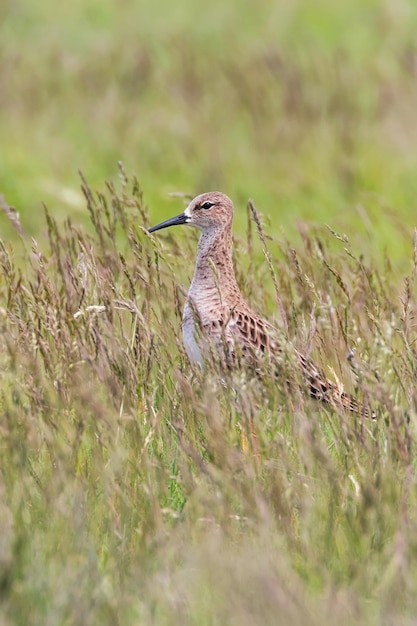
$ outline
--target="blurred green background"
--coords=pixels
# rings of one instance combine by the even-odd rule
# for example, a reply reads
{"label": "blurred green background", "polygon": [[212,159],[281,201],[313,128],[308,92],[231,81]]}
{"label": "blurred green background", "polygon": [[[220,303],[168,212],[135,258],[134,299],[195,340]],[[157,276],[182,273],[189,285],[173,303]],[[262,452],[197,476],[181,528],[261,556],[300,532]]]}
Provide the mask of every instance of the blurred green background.
{"label": "blurred green background", "polygon": [[[50,0],[2,0],[0,7],[0,192],[19,212],[26,232],[40,238],[44,229],[42,201],[58,219],[70,215],[76,222],[88,219],[78,174],[80,168],[92,186],[102,190],[106,180],[118,179],[117,161],[122,160],[128,173],[138,175],[154,222],[180,211],[181,203],[169,197],[169,192],[182,191],[194,194],[216,188],[230,194],[238,206],[236,230],[243,229],[246,221],[244,206],[249,196],[270,220],[268,227],[275,232],[282,227],[288,237],[294,236],[297,219],[329,224],[347,234],[365,253],[380,259],[386,250],[401,270],[408,267],[417,202],[417,2],[401,0],[257,0],[151,2],[142,0],[76,0],[60,5]],[[0,216],[0,231],[5,238],[16,236],[4,215]]]}

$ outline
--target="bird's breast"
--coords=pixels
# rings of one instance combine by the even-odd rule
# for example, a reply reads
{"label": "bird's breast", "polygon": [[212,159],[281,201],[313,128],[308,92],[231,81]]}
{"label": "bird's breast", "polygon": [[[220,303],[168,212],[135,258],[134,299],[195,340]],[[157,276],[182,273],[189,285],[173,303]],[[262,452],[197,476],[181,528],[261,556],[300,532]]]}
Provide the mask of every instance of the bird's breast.
{"label": "bird's breast", "polygon": [[202,366],[204,362],[202,341],[201,336],[198,341],[197,338],[198,330],[196,326],[195,317],[188,303],[186,303],[184,310],[182,327],[184,347],[191,362],[198,364]]}
{"label": "bird's breast", "polygon": [[230,319],[230,310],[219,302],[211,303],[207,298],[202,302],[189,296],[184,307],[182,330],[184,344],[187,354],[191,361],[202,365],[205,359],[211,354],[218,353],[224,356],[224,352],[226,345],[231,349],[233,343],[228,326]]}

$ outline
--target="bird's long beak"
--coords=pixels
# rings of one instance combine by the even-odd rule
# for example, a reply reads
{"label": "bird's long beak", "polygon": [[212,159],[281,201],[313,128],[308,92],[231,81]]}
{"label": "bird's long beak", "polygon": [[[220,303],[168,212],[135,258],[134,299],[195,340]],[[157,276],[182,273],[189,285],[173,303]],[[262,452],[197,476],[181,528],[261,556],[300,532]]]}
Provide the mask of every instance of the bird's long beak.
{"label": "bird's long beak", "polygon": [[165,221],[164,221],[159,224],[148,229],[148,232],[151,233],[158,230],[172,226],[185,224],[191,220],[185,213],[182,213]]}

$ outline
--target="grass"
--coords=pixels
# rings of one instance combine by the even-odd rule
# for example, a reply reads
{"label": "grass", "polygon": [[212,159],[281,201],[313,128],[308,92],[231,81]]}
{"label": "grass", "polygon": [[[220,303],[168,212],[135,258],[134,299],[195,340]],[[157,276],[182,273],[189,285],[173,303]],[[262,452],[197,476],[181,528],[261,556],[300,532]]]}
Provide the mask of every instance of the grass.
{"label": "grass", "polygon": [[[16,268],[11,245],[2,244],[2,410],[1,501],[2,539],[0,544],[2,615],[5,624],[182,623],[275,623],[278,615],[284,623],[378,623],[385,620],[400,624],[415,614],[416,488],[414,455],[416,414],[413,292],[417,263],[406,279],[401,298],[392,299],[393,273],[367,265],[347,240],[325,229],[302,228],[303,247],[297,250],[281,238],[268,241],[291,340],[304,352],[313,348],[314,359],[333,377],[342,378],[350,392],[373,403],[379,418],[371,422],[318,405],[296,389],[290,397],[281,383],[265,375],[261,383],[238,375],[223,385],[210,365],[204,373],[189,366],[178,331],[184,295],[179,287],[189,279],[183,255],[192,257],[194,244],[181,230],[156,240],[137,226],[149,223],[141,189],[122,172],[118,185],[109,185],[105,194],[93,192],[84,180],[83,189],[92,225],[89,235],[69,220],[60,228],[47,212],[48,247],[27,249],[24,272]],[[249,268],[242,286],[253,302],[272,308],[265,266],[256,262],[261,248],[250,220],[247,237],[237,241],[237,266],[246,258]],[[261,449],[258,457],[241,445],[253,416]],[[353,361],[346,359],[350,349],[356,349]]]}
{"label": "grass", "polygon": [[[416,184],[416,5],[412,2],[298,0],[288,3],[183,0],[160,4],[128,0],[118,3],[75,0],[61,8],[50,0],[2,2],[0,9],[0,207],[0,355],[2,378],[0,385],[0,622],[6,624],[299,624],[408,624],[416,617],[416,448],[415,336],[417,245],[414,235]],[[170,192],[199,193],[217,187],[236,200],[235,258],[239,284],[255,310],[286,331],[289,340],[318,363],[332,380],[341,380],[349,392],[375,409],[378,419],[370,422],[314,403],[296,385],[290,395],[281,380],[248,378],[239,372],[222,384],[213,366],[202,372],[188,364],[180,334],[182,306],[192,272],[197,234],[183,228],[151,237],[142,228],[181,211],[181,199],[168,197]],[[262,242],[246,201],[253,199],[268,248]],[[253,418],[261,451],[254,455],[248,430]],[[290,357],[284,367],[294,374]]]}

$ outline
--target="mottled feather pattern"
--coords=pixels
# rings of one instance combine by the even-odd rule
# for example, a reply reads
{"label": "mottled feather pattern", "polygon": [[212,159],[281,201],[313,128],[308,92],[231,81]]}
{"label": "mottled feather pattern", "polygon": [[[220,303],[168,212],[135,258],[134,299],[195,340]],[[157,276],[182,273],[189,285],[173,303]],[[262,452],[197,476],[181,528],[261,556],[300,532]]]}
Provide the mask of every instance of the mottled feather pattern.
{"label": "mottled feather pattern", "polygon": [[[277,342],[272,339],[279,332],[271,325],[266,323],[249,309],[244,312],[236,309],[231,315],[231,329],[234,329],[235,337],[236,342],[252,348],[252,353],[267,354],[272,358],[282,356],[282,351]],[[304,356],[298,351],[294,349],[295,355],[300,366],[304,378],[309,385],[309,391],[312,398],[326,403],[339,405],[350,411],[357,413],[365,417],[369,416],[369,410],[347,394],[334,383],[328,380],[324,374],[315,364],[312,360]]]}
{"label": "mottled feather pattern", "polygon": [[251,347],[263,353],[270,352],[271,345],[266,326],[262,320],[255,316],[250,312],[234,311],[232,317],[240,335],[239,339]]}

